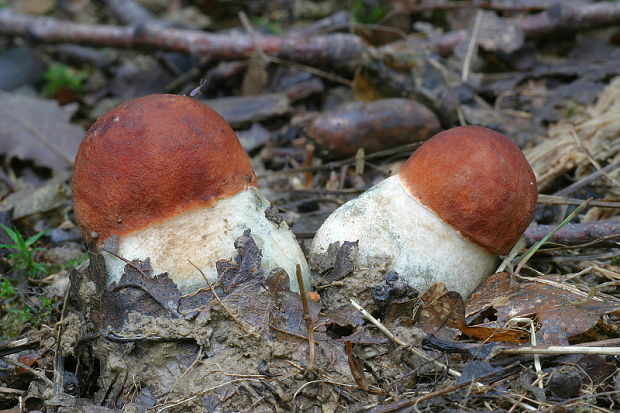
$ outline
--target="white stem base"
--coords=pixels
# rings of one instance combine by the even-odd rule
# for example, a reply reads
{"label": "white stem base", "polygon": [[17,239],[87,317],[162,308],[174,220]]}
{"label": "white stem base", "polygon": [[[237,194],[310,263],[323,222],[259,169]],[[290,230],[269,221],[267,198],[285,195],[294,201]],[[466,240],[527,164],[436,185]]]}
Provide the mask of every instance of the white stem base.
{"label": "white stem base", "polygon": [[312,244],[310,256],[326,252],[330,244],[339,241],[359,241],[357,264],[363,266],[388,262],[388,271],[397,272],[402,279],[421,292],[425,291],[432,283],[443,282],[449,290],[457,291],[466,299],[488,275],[493,274],[497,261],[496,256],[483,248],[464,238],[452,227],[441,220],[433,213],[421,205],[402,188],[398,175],[384,180],[355,199],[348,202],[332,213],[318,231]]}
{"label": "white stem base", "polygon": [[[216,261],[235,257],[234,241],[247,229],[251,229],[251,235],[262,252],[261,268],[267,273],[275,267],[281,267],[289,274],[291,290],[299,292],[295,273],[297,264],[301,265],[306,291],[311,291],[311,285],[308,265],[299,245],[284,221],[279,225],[265,218],[265,211],[271,204],[253,187],[230,198],[219,201],[214,207],[195,208],[154,224],[146,229],[134,232],[121,238],[119,242],[118,255],[130,260],[135,259],[145,260],[149,256],[155,274],[167,272],[183,294],[208,286],[200,273],[187,261],[190,260],[202,270],[211,282],[217,280]],[[110,282],[119,281],[126,263],[112,255],[104,252]]]}

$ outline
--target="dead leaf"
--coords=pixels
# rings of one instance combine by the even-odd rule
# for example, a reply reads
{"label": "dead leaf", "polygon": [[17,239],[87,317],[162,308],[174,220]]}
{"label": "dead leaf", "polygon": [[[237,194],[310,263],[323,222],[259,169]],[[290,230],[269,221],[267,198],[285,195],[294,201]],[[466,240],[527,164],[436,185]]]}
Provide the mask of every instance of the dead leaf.
{"label": "dead leaf", "polygon": [[[29,216],[53,210],[66,204],[70,189],[68,183],[70,176],[68,171],[63,171],[49,180],[42,186],[37,188],[26,188],[13,193],[0,202],[0,210],[6,210],[13,209],[12,219],[17,220]],[[2,132],[0,129],[0,141]]]}
{"label": "dead leaf", "polygon": [[436,335],[441,338],[450,338],[454,334],[449,330],[450,328],[457,329],[469,336],[484,341],[504,341],[514,343],[521,343],[527,340],[527,336],[521,331],[477,326],[472,328],[468,326],[465,319],[465,304],[460,294],[452,291],[447,291],[445,286],[441,283],[435,283],[420,297],[424,304],[418,315],[418,321],[417,326],[427,333]]}
{"label": "dead leaf", "polygon": [[[557,345],[567,345],[571,337],[584,333],[594,327],[599,321],[602,315],[609,313],[620,308],[620,303],[616,303],[590,300],[584,303],[587,295],[574,292],[569,288],[562,288],[552,276],[543,276],[536,278],[540,281],[511,278],[508,273],[503,272],[492,275],[477,289],[467,302],[467,309],[468,319],[481,318],[486,314],[493,313],[496,320],[483,322],[484,326],[503,326],[510,318],[534,314],[541,326],[537,336],[538,344]],[[551,285],[545,281],[557,283],[559,285]]]}
{"label": "dead leaf", "polygon": [[234,128],[247,124],[261,121],[286,114],[291,110],[289,99],[285,93],[274,93],[270,94],[239,96],[235,96],[212,99],[202,101],[218,113]]}
{"label": "dead leaf", "polygon": [[323,314],[326,320],[324,324],[335,324],[342,327],[348,327],[346,326],[354,327],[361,326],[364,322],[360,312],[351,305],[347,304],[338,308],[324,312]]}
{"label": "dead leaf", "polygon": [[13,93],[0,92],[0,98],[3,102],[0,109],[0,153],[4,154],[9,162],[13,158],[24,160],[32,160],[36,165],[55,169],[71,167],[84,132],[82,128],[69,121],[77,107],[59,107],[56,101],[21,95]]}

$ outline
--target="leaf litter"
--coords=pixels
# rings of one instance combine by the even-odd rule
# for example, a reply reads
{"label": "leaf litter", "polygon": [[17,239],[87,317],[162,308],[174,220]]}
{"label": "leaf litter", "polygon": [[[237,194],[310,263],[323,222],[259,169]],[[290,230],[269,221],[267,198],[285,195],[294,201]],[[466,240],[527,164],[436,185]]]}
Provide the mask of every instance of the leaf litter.
{"label": "leaf litter", "polygon": [[[288,274],[275,268],[266,279],[259,269],[260,251],[248,233],[237,240],[238,256],[218,263],[219,282],[183,297],[165,274],[152,274],[148,260],[129,262],[122,280],[111,286],[102,285],[104,266],[99,255],[91,254],[89,267],[73,271],[66,312],[57,301],[52,311],[59,323],[34,329],[28,323],[19,338],[0,342],[0,384],[16,393],[0,393],[0,409],[22,403],[30,410],[89,411],[286,410],[349,411],[444,410],[549,410],[584,406],[617,409],[618,375],[618,287],[617,266],[608,264],[619,245],[603,231],[586,245],[557,245],[538,251],[519,276],[505,272],[492,276],[468,301],[435,285],[425,293],[411,290],[381,260],[364,267],[357,265],[355,242],[332,247],[325,257],[314,257],[316,290],[305,315],[300,296],[288,289]],[[389,33],[397,41],[378,46],[391,37],[364,29],[365,43],[349,48],[351,37],[325,37],[307,44],[323,69],[335,67],[339,77],[319,77],[289,63],[264,64],[253,47],[253,61],[207,62],[166,51],[135,57],[131,51],[112,54],[89,48],[129,67],[142,59],[144,70],[93,72],[76,117],[85,125],[108,105],[147,92],[194,93],[220,109],[239,128],[252,127],[246,145],[276,205],[301,238],[312,233],[332,209],[397,169],[409,149],[322,164],[308,149],[307,127],[319,116],[337,113],[333,108],[349,102],[354,92],[358,100],[371,102],[393,97],[416,99],[433,110],[444,126],[466,121],[505,131],[524,148],[539,178],[539,190],[552,194],[575,182],[574,200],[601,197],[608,207],[592,207],[577,218],[582,226],[594,220],[611,229],[617,221],[618,175],[618,117],[615,113],[620,89],[614,28],[582,33],[574,40],[557,44],[571,49],[558,55],[532,40],[539,15],[524,14],[521,20],[504,16],[528,10],[529,2],[511,1],[509,14],[494,2],[481,14],[474,9],[441,10],[441,3],[420,5],[450,20],[453,31],[442,35],[439,25],[417,20],[413,25],[430,36],[424,40],[408,35],[412,20],[399,28],[406,36]],[[53,227],[43,243],[76,249],[80,246],[52,237],[56,232],[73,230],[65,178],[23,191],[21,180],[31,182],[39,167],[66,170],[84,131],[72,120],[75,108],[15,92],[2,94],[0,145],[4,163],[0,173],[0,201],[15,212],[2,222],[28,229]],[[533,11],[542,13],[545,30],[577,14],[585,24],[598,21],[578,6],[542,3]],[[34,303],[67,281],[67,269],[39,280],[28,280],[26,296]],[[567,205],[539,210],[536,221],[551,227],[566,214]],[[349,302],[353,297],[388,329],[393,338],[366,320]],[[280,57],[312,64],[292,38]],[[316,361],[310,364],[307,319],[314,325]],[[527,350],[535,338],[540,357],[541,371],[534,367],[532,355],[513,351]],[[389,115],[383,123],[395,137],[405,122]],[[352,53],[347,62],[330,63],[331,49]],[[458,81],[474,39],[468,81]],[[352,82],[344,78],[348,89],[333,84],[360,67]],[[369,61],[359,58],[369,45],[376,46]],[[564,354],[584,347],[595,350],[589,354]],[[613,16],[610,2],[600,2],[599,6]],[[278,15],[267,3],[265,17]],[[25,366],[4,364],[4,356]],[[349,133],[365,132],[359,122]],[[480,15],[477,37],[471,30]],[[584,181],[601,170],[599,180]],[[330,27],[330,16],[317,23]],[[352,114],[363,120],[362,111]]]}

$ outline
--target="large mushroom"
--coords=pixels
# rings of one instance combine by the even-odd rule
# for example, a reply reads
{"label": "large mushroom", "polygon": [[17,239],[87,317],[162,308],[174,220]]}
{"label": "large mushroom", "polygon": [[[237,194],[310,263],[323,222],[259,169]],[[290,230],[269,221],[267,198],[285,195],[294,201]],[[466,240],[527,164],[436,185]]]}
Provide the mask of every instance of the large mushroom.
{"label": "large mushroom", "polygon": [[[216,261],[235,256],[234,240],[248,229],[262,252],[262,267],[265,271],[280,266],[289,273],[292,290],[299,291],[295,275],[296,264],[301,265],[306,287],[310,288],[309,270],[304,255],[285,222],[267,217],[270,205],[267,199],[256,190],[256,179],[250,160],[227,122],[205,104],[187,97],[172,95],[151,95],[126,102],[100,117],[84,137],[76,157],[73,176],[73,191],[76,219],[83,235],[88,242],[101,248],[104,244],[117,255],[129,260],[150,258],[154,273],[167,272],[183,294],[207,285],[201,275],[188,261],[192,261],[213,281],[217,278]],[[123,273],[125,262],[104,250],[109,282],[117,281]]]}
{"label": "large mushroom", "polygon": [[386,179],[355,199],[348,202],[332,213],[316,234],[311,247],[311,258],[326,252],[331,243],[347,241],[359,241],[357,261],[359,265],[388,262],[388,270],[395,272],[413,287],[423,291],[435,282],[442,282],[448,287],[467,298],[483,279],[493,272],[497,263],[497,255],[509,252],[531,221],[537,198],[537,189],[534,173],[519,147],[502,134],[483,127],[463,126],[441,132],[423,144],[405,163],[398,174]]}

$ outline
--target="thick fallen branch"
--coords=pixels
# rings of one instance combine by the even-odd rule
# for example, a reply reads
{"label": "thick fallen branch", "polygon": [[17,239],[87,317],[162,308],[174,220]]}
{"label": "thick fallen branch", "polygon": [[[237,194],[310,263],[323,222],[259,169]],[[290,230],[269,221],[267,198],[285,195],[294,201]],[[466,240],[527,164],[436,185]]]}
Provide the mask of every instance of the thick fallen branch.
{"label": "thick fallen branch", "polygon": [[419,13],[440,10],[452,10],[462,8],[467,8],[476,7],[484,9],[499,11],[520,12],[529,12],[545,10],[550,8],[561,2],[584,3],[588,3],[592,0],[473,0],[457,2],[439,2],[435,0],[424,0],[415,2],[408,2],[403,6],[411,13]]}
{"label": "thick fallen branch", "polygon": [[[503,19],[507,26],[513,24],[522,31],[526,39],[538,37],[558,32],[567,31],[573,32],[609,26],[620,23],[620,3],[608,1],[609,2],[587,3],[558,2],[542,12],[521,17]],[[454,30],[441,35],[432,37],[427,43],[427,47],[439,54],[444,56],[450,54],[457,45],[469,39],[469,32],[465,30]]]}
{"label": "thick fallen branch", "polygon": [[256,45],[266,53],[287,60],[349,73],[364,63],[369,48],[359,36],[347,34],[337,34],[304,38],[300,37],[258,36],[254,39],[244,34],[217,34],[193,30],[165,28],[159,24],[147,23],[138,26],[126,27],[81,24],[48,18],[22,15],[8,8],[0,10],[0,35],[6,35],[28,37],[38,42],[51,43],[74,43],[105,47],[127,48],[146,47],[180,52],[198,56],[207,56],[214,60],[229,60],[250,58]]}
{"label": "thick fallen branch", "polygon": [[570,30],[572,32],[603,27],[616,24],[620,21],[620,3],[611,1],[587,4],[559,3],[543,12],[518,19],[517,20],[526,37],[535,37],[558,31]]}

